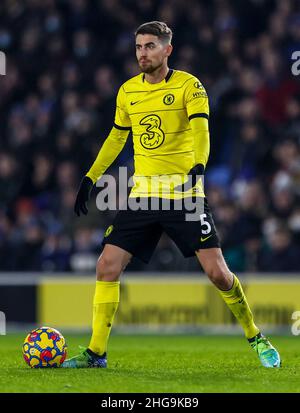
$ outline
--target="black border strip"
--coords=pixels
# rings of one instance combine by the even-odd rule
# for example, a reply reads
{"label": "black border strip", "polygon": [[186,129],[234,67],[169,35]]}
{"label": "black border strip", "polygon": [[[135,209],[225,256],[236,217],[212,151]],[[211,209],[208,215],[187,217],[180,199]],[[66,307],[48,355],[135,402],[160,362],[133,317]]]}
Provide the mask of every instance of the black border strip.
{"label": "black border strip", "polygon": [[113,125],[116,129],[121,130],[126,130],[131,131],[131,127],[126,127],[120,126],[114,123],[113,124]]}
{"label": "black border strip", "polygon": [[209,115],[205,113],[196,113],[194,114],[193,114],[189,116],[189,120],[193,119],[194,118],[206,118],[207,120],[209,119]]}

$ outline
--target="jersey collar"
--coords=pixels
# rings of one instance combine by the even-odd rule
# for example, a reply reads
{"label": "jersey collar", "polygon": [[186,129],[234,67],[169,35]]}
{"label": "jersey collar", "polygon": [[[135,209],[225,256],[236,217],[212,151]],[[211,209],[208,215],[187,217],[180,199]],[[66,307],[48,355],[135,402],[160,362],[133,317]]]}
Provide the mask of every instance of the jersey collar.
{"label": "jersey collar", "polygon": [[[173,69],[169,69],[169,70],[164,80],[165,80],[166,84],[172,75],[174,71]],[[143,73],[142,78],[143,83],[145,80],[145,73]]]}

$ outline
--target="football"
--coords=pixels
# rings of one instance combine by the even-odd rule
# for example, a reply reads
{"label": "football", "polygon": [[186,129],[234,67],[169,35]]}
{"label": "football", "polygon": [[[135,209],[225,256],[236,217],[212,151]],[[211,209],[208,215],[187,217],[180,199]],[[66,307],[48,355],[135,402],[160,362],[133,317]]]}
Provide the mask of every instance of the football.
{"label": "football", "polygon": [[62,364],[66,357],[67,351],[67,347],[65,339],[59,331],[50,327],[43,326],[32,331],[26,336],[22,347],[24,360],[30,367],[35,368],[58,367]]}

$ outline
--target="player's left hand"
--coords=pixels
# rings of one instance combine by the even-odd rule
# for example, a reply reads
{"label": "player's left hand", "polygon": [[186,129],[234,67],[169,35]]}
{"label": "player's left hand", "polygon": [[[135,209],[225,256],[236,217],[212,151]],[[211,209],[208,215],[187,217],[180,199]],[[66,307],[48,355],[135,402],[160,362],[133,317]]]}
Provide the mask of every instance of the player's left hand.
{"label": "player's left hand", "polygon": [[201,164],[197,164],[187,173],[188,179],[184,184],[176,186],[173,190],[178,191],[185,192],[193,188],[197,183],[201,177],[204,173],[204,166]]}

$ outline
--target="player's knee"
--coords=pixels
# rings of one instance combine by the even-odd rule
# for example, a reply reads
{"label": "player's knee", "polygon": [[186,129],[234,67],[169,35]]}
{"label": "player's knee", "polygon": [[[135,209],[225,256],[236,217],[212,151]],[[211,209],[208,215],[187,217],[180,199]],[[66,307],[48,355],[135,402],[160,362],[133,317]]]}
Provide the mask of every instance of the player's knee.
{"label": "player's knee", "polygon": [[209,268],[208,268],[206,272],[210,280],[215,284],[217,288],[224,290],[230,289],[232,282],[232,276],[228,269],[221,266],[216,265]]}
{"label": "player's knee", "polygon": [[96,269],[97,277],[98,280],[107,281],[116,281],[118,280],[123,269],[121,263],[120,264],[114,260],[110,257],[109,256],[101,255],[98,260],[97,263]]}

